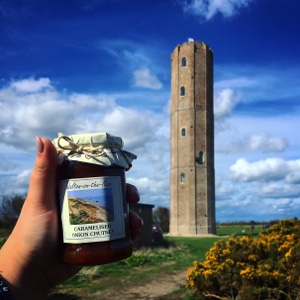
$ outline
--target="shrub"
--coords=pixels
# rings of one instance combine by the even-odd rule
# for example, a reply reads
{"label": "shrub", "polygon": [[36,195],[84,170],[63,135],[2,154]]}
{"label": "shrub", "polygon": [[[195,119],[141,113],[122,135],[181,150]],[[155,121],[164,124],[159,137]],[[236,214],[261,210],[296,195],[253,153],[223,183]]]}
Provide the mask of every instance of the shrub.
{"label": "shrub", "polygon": [[16,195],[10,196],[4,195],[2,198],[2,203],[0,209],[0,214],[1,226],[4,228],[8,229],[12,229],[15,225],[20,214],[26,196],[24,195]]}
{"label": "shrub", "polygon": [[300,292],[300,221],[296,218],[283,220],[277,224],[262,232],[258,238],[254,238],[247,236],[240,238],[234,235],[227,241],[222,240],[215,243],[213,247],[206,253],[206,260],[203,262],[194,262],[194,266],[188,269],[187,282],[188,287],[194,288],[200,299],[237,299],[241,300],[274,299],[299,299],[297,297]]}

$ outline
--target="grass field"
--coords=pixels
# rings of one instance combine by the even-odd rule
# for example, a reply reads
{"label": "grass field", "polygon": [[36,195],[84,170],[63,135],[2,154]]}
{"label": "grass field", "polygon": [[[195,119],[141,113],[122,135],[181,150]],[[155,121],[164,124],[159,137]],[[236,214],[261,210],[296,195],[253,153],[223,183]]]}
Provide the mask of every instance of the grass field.
{"label": "grass field", "polygon": [[252,233],[252,229],[250,225],[243,225],[245,226],[235,225],[225,226],[219,225],[217,228],[217,235],[220,236],[226,236],[234,234],[238,235],[244,235],[248,234],[257,235],[262,231],[262,226],[260,225],[255,225]]}

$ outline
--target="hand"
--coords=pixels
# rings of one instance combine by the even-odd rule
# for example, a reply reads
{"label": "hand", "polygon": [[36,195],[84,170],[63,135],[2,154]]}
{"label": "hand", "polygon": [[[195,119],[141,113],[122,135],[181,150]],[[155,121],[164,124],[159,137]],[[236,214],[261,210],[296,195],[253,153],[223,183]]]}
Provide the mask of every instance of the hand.
{"label": "hand", "polygon": [[[51,288],[77,273],[82,268],[64,265],[58,260],[58,225],[59,219],[55,196],[57,157],[56,149],[48,139],[37,137],[36,141],[38,152],[36,158],[35,165],[32,173],[27,197],[17,223],[12,233],[0,252],[0,273],[7,282],[11,289],[14,295],[18,300],[27,299],[41,299],[45,298]],[[142,221],[137,215],[132,212],[130,214],[130,225],[133,239],[138,236]],[[127,184],[127,198],[129,203],[137,203],[139,200],[139,195],[137,190],[133,185]]]}

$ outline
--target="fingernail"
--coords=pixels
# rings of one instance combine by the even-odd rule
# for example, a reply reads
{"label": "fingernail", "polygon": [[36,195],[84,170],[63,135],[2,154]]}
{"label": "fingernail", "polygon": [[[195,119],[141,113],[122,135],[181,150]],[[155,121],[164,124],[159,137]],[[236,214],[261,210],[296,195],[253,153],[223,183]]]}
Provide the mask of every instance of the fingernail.
{"label": "fingernail", "polygon": [[42,153],[44,149],[44,145],[43,142],[40,137],[37,136],[36,139],[36,146],[38,153]]}

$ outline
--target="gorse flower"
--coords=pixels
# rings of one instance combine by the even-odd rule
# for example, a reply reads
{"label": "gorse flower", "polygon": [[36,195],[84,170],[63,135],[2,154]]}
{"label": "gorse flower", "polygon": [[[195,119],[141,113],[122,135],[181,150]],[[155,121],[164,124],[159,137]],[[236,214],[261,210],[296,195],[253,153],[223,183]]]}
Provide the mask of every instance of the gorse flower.
{"label": "gorse flower", "polygon": [[240,238],[234,235],[226,241],[222,240],[215,243],[213,247],[206,253],[206,260],[202,263],[195,261],[193,267],[188,269],[187,278],[187,286],[195,288],[197,291],[200,299],[237,299],[241,300],[260,299],[279,299],[283,300],[287,299],[296,300],[300,292],[300,221],[296,218],[283,220],[277,224],[262,232],[257,239],[247,236]]}

